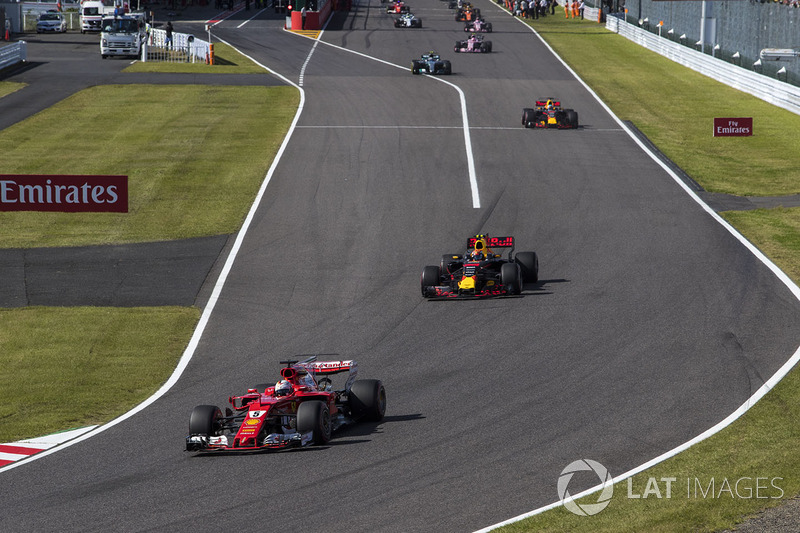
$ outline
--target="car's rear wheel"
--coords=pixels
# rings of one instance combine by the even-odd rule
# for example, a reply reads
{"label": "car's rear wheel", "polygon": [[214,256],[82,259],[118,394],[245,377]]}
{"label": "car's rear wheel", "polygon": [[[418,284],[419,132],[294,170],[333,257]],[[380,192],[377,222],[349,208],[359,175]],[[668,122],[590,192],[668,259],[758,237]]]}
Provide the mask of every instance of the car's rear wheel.
{"label": "car's rear wheel", "polygon": [[189,427],[190,435],[202,435],[207,436],[218,435],[221,430],[221,422],[222,414],[219,407],[211,405],[199,405],[194,408],[191,413]]}
{"label": "car's rear wheel", "polygon": [[382,420],[385,414],[386,406],[386,394],[384,386],[380,380],[370,379],[356,380],[351,388],[348,398],[350,409],[354,417],[375,422]]}
{"label": "car's rear wheel", "polygon": [[536,283],[538,280],[538,255],[534,252],[518,252],[515,256],[516,263],[520,265],[521,272],[523,281],[531,283]]}
{"label": "car's rear wheel", "polygon": [[412,66],[411,68],[412,74],[418,75],[420,73],[419,69],[419,65],[417,61],[415,60],[413,61],[412,62]]}
{"label": "car's rear wheel", "polygon": [[297,428],[298,432],[303,433],[311,432],[312,436],[311,440],[313,444],[325,444],[329,442],[331,437],[331,422],[329,409],[324,401],[305,401],[298,406],[297,415]]}
{"label": "car's rear wheel", "polygon": [[439,285],[441,277],[439,267],[435,266],[424,266],[421,277],[421,290],[423,296],[427,296],[428,288]]}
{"label": "car's rear wheel", "polygon": [[451,64],[449,60],[445,60],[444,63],[444,74],[446,75],[450,75],[452,72]]}
{"label": "car's rear wheel", "polygon": [[518,264],[510,263],[506,263],[501,266],[501,282],[508,292],[510,294],[519,294],[522,287]]}

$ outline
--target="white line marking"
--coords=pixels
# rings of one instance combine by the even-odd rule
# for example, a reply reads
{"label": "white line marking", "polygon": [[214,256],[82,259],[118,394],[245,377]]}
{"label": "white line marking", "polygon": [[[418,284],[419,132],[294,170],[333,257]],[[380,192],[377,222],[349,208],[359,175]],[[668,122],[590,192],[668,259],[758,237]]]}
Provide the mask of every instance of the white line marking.
{"label": "white line marking", "polygon": [[[458,92],[461,106],[461,111],[467,161],[468,172],[473,204],[473,208],[481,208],[480,200],[471,142],[470,130],[467,112],[466,100],[463,91],[456,85],[439,77],[423,74],[424,77],[446,84],[454,88]],[[363,57],[389,66],[408,71],[408,67],[404,67],[373,56],[372,56],[323,41],[299,34],[293,34],[306,38],[318,41],[327,46]]]}
{"label": "white line marking", "polygon": [[305,71],[308,64],[311,58],[319,43],[319,40],[317,39],[311,49],[301,68],[299,76],[299,81],[298,85],[302,87],[303,85]]}
{"label": "white line marking", "polygon": [[267,9],[262,9],[254,14],[253,16],[246,20],[236,27],[236,29],[239,29],[246,25],[249,22],[255,18],[260,14],[266,10]]}
{"label": "white line marking", "polygon": [[[633,133],[580,77],[563,61],[543,38],[530,26],[518,19],[520,23],[528,27],[564,66],[584,87],[646,154],[654,161],[709,214],[766,266],[770,269],[798,300],[800,300],[800,288],[768,258],[696,195],[683,181],[680,177],[676,174],[640,141]],[[602,490],[605,486],[625,480],[653,466],[670,458],[717,433],[731,424],[739,418],[769,392],[800,360],[800,345],[789,360],[737,409],[719,423],[694,438],[663,454],[614,478],[609,482],[593,487],[571,497],[571,501]],[[544,512],[563,505],[562,500],[550,504],[476,531],[475,533],[484,533]],[[502,6],[497,6],[506,11]]]}
{"label": "white line marking", "polygon": [[[128,412],[111,421],[68,442],[6,466],[0,469],[0,473],[42,458],[97,435],[137,414],[158,400],[174,386],[191,360],[198,346],[239,250],[267,187],[291,138],[297,123],[304,108],[305,96],[303,89],[275,71],[271,70],[246,54],[238,50],[243,55],[266,70],[272,73],[288,84],[293,86],[300,91],[300,103],[292,123],[262,183],[260,188],[227,258],[207,304],[186,349],[182,355],[174,372],[158,391]],[[227,42],[219,40],[224,43],[235,48]]]}

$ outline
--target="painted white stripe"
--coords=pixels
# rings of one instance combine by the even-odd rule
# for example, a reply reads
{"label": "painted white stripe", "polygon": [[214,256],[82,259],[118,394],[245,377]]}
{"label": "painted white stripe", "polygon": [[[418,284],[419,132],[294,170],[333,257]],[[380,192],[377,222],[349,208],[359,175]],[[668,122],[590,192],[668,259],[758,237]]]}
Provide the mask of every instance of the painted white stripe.
{"label": "painted white stripe", "polygon": [[314,44],[311,49],[301,68],[299,76],[299,86],[303,87],[303,82],[306,68],[311,58],[319,43],[319,40],[315,40]]}
{"label": "painted white stripe", "polygon": [[51,447],[68,441],[92,430],[97,427],[97,425],[93,425],[82,428],[75,429],[35,438],[21,440],[13,445],[36,447]]}
{"label": "painted white stripe", "polygon": [[27,457],[30,457],[30,455],[24,454],[18,454],[12,453],[0,452],[0,460],[13,461],[18,461]]}
{"label": "painted white stripe", "polygon": [[255,18],[263,12],[267,10],[266,9],[262,9],[254,14],[253,16],[244,21],[239,25],[235,28],[239,29],[246,25],[249,22]]}
{"label": "painted white stripe", "polygon": [[[469,180],[473,204],[473,208],[480,208],[480,200],[474,161],[471,140],[469,123],[465,96],[462,90],[456,85],[448,81],[436,76],[429,76],[423,73],[423,76],[450,86],[454,88],[458,93],[461,107],[462,123],[464,134]],[[323,41],[318,38],[317,41],[327,46],[363,57],[383,64],[407,71],[408,67],[401,66],[376,57],[372,56]],[[313,39],[313,38],[300,34],[289,32],[295,35],[306,38]]]}
{"label": "painted white stripe", "polygon": [[[631,131],[581,78],[569,67],[531,26],[518,19],[521,23],[537,36],[540,40],[562,64],[584,87],[634,141],[647,154],[695,201],[766,266],[770,269],[798,300],[800,300],[800,288],[768,258],[696,195],[683,181],[644,144]],[[766,381],[763,385],[736,410],[720,422],[694,438],[663,454],[614,478],[610,482],[598,485],[573,496],[568,500],[576,500],[601,490],[607,485],[623,481],[653,466],[670,458],[717,433],[731,424],[739,418],[777,385],[800,360],[800,345],[782,367]],[[563,501],[557,501],[550,504],[476,531],[475,533],[484,533],[544,512],[563,505]],[[503,6],[497,6],[507,12]]]}
{"label": "painted white stripe", "polygon": [[[274,74],[286,83],[295,87],[300,91],[300,101],[296,114],[271,166],[266,175],[244,222],[235,240],[230,253],[227,258],[207,304],[186,349],[182,355],[174,372],[158,391],[128,412],[113,420],[59,446],[52,448],[30,457],[0,468],[0,473],[42,458],[97,435],[137,414],[158,400],[175,385],[191,360],[198,346],[243,241],[263,196],[276,168],[279,163],[296,127],[298,121],[304,108],[305,95],[302,89],[288,79],[266,67],[254,59],[239,51],[243,55],[266,70]],[[230,43],[220,40],[226,44]]]}

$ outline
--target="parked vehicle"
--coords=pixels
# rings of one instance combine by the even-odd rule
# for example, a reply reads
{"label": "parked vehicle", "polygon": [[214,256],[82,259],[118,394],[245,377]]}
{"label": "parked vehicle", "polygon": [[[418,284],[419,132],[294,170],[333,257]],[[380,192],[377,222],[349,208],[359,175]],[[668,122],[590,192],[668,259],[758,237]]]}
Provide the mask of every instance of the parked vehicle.
{"label": "parked vehicle", "polygon": [[142,43],[146,37],[146,30],[143,16],[125,15],[114,17],[103,17],[100,44],[102,59],[112,56],[127,56],[138,57],[141,52]]}
{"label": "parked vehicle", "polygon": [[58,12],[49,11],[39,15],[36,26],[37,33],[54,32],[63,33],[67,31],[67,24],[62,14]]}

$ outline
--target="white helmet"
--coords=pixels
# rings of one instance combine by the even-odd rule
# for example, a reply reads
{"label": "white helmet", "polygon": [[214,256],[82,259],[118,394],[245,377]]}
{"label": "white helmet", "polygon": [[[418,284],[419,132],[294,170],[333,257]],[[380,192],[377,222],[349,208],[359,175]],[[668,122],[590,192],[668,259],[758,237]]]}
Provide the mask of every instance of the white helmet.
{"label": "white helmet", "polygon": [[280,397],[288,395],[292,393],[293,389],[292,385],[289,381],[285,380],[280,380],[282,381],[277,382],[274,389],[274,397]]}

